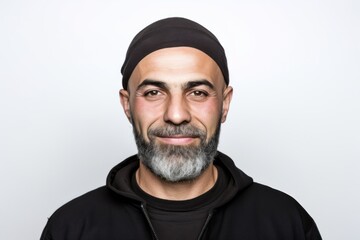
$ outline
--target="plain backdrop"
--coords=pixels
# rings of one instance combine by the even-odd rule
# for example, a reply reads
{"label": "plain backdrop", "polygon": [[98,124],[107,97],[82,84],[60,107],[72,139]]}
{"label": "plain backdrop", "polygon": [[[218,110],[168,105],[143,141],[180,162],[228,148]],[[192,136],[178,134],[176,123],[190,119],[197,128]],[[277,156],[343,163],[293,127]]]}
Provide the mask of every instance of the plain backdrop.
{"label": "plain backdrop", "polygon": [[61,205],[72,199],[104,184],[108,171],[116,164],[136,151],[131,129],[119,103],[118,91],[121,87],[120,69],[129,43],[134,35],[151,22],[168,16],[183,16],[197,21],[208,28],[219,38],[227,52],[230,72],[230,82],[234,89],[234,96],[227,122],[223,125],[219,149],[232,157],[238,166],[257,181],[285,192],[297,199],[316,221],[324,239],[331,240],[345,239],[352,240],[359,239],[360,182],[359,178],[360,142],[360,2],[355,0],[324,0],[302,1],[280,0],[216,1],[186,0],[176,1],[64,0],[60,1],[42,0],[0,0],[0,160],[0,240],[38,239],[49,216]]}

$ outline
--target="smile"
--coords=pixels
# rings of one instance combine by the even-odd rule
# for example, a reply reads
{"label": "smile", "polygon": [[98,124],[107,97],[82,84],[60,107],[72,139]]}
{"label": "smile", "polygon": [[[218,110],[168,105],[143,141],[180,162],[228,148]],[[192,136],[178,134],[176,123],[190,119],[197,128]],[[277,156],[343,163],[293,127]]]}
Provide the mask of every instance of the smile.
{"label": "smile", "polygon": [[198,141],[198,137],[188,136],[179,136],[176,135],[172,136],[159,136],[157,137],[158,141],[159,141],[164,144],[177,145],[186,145],[194,143],[197,139]]}

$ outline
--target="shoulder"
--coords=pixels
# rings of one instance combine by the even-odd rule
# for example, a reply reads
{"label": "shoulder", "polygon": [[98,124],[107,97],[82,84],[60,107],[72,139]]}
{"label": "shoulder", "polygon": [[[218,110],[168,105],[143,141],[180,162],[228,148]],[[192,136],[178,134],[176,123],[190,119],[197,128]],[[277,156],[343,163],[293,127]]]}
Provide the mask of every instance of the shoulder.
{"label": "shoulder", "polygon": [[255,182],[252,184],[246,189],[241,193],[238,195],[245,199],[251,199],[251,201],[255,201],[257,203],[261,203],[266,202],[267,205],[277,205],[280,203],[288,205],[297,205],[297,201],[294,198],[287,194],[283,192],[265,185],[258,183]]}
{"label": "shoulder", "polygon": [[73,215],[78,215],[78,214],[83,212],[87,212],[90,210],[94,209],[95,205],[98,206],[102,206],[104,203],[111,204],[112,200],[112,193],[104,186],[101,187],[96,189],[95,189],[84,194],[68,202],[62,206],[54,212],[50,219],[52,218],[56,218],[60,216]]}
{"label": "shoulder", "polygon": [[[262,184],[256,183],[252,183],[249,187],[238,193],[228,207],[228,211],[236,212],[237,218],[239,215],[246,216],[246,220],[256,222],[260,225],[266,225],[270,223],[279,226],[283,226],[288,229],[293,228],[297,226],[305,236],[308,235],[308,239],[321,239],[318,230],[314,221],[310,215],[306,211],[294,198],[283,192]],[[320,237],[311,237],[313,236],[318,236]]]}
{"label": "shoulder", "polygon": [[270,187],[265,185],[254,182],[254,183],[242,191],[241,190],[233,200],[232,204],[235,206],[241,207],[245,206],[248,210],[249,209],[260,211],[264,214],[266,213],[279,215],[284,214],[292,214],[296,215],[302,211],[304,211],[300,204],[291,196],[283,192]]}
{"label": "shoulder", "polygon": [[63,223],[67,223],[71,219],[72,221],[76,221],[80,218],[85,218],[90,214],[99,210],[99,207],[103,207],[105,202],[107,205],[111,204],[111,198],[110,193],[104,186],[88,192],[66,203],[56,210],[50,217],[48,221],[48,225],[55,224]]}
{"label": "shoulder", "polygon": [[[124,203],[125,199],[110,191],[107,187],[103,186],[76,198],[65,204],[55,211],[48,220],[43,232],[41,240],[52,239],[79,239],[77,238],[85,233],[83,232],[92,232],[89,230],[96,228],[105,229],[106,225],[111,225],[111,222],[116,218],[119,224],[123,223],[127,220],[125,218],[129,208],[135,209],[132,205]],[[118,216],[125,216],[123,219]]]}

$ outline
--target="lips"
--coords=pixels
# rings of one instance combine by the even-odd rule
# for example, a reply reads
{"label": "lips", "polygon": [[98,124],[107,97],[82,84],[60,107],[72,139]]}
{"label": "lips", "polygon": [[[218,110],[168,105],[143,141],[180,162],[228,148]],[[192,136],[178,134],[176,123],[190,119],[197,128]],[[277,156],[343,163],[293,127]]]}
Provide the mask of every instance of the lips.
{"label": "lips", "polygon": [[198,139],[198,136],[179,135],[172,135],[170,136],[156,136],[157,139],[161,142],[166,144],[177,145],[187,145],[193,143]]}
{"label": "lips", "polygon": [[153,128],[149,129],[148,134],[150,140],[157,142],[160,144],[169,145],[191,145],[198,144],[206,138],[206,132],[194,126],[186,124],[177,126],[171,125],[166,125],[161,127]]}

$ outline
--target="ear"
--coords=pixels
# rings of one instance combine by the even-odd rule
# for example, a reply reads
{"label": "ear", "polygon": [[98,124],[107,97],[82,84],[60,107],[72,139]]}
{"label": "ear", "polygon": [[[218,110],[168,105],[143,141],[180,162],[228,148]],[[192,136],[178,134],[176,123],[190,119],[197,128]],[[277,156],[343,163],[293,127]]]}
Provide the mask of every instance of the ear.
{"label": "ear", "polygon": [[130,123],[131,123],[131,114],[130,109],[129,96],[129,92],[127,90],[121,89],[119,92],[121,105],[122,105],[124,112],[126,115]]}
{"label": "ear", "polygon": [[228,86],[225,90],[223,96],[223,107],[222,112],[221,121],[223,124],[226,120],[227,115],[229,111],[230,104],[232,97],[233,92],[233,88],[230,86]]}

